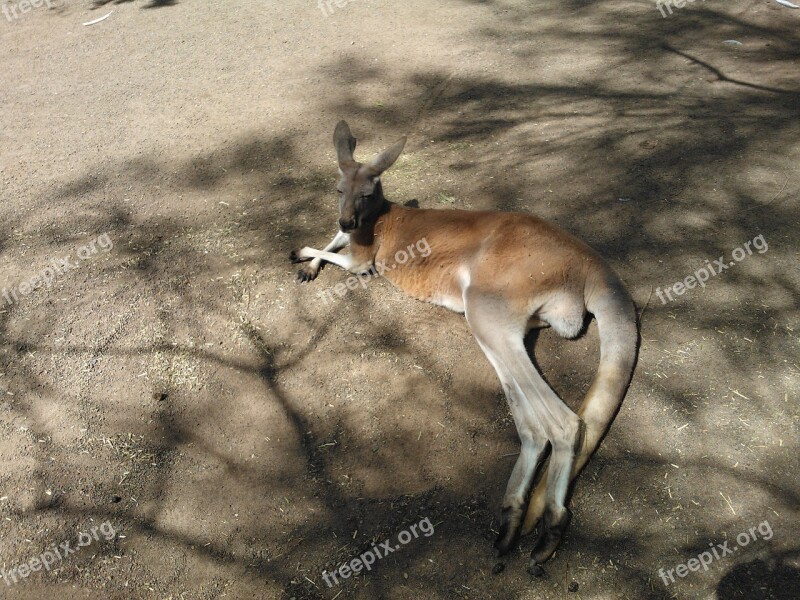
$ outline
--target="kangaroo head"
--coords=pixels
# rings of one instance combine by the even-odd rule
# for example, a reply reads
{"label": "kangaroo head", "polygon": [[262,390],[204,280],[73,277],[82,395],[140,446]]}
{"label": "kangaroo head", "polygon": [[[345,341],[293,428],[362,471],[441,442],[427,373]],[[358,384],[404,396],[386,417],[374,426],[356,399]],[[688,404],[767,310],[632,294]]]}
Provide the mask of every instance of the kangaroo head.
{"label": "kangaroo head", "polygon": [[380,211],[385,200],[380,183],[380,175],[394,164],[404,148],[406,137],[400,139],[391,146],[377,155],[368,163],[357,162],[352,156],[356,146],[356,139],[351,134],[348,124],[343,120],[337,124],[334,134],[334,144],[336,151],[340,177],[337,187],[339,195],[339,224],[341,231],[347,233],[353,231],[370,222]]}

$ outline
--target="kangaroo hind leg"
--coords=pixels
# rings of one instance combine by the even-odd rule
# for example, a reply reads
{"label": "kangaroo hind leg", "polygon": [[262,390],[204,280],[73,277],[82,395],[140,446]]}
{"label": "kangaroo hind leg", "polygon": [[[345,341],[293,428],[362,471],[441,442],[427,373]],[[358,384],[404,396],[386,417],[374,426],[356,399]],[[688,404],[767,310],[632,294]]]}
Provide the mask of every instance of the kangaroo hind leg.
{"label": "kangaroo hind leg", "polygon": [[[506,308],[506,303],[500,299],[465,293],[465,306],[468,321],[480,343],[489,349],[490,361],[499,366],[498,373],[502,372],[501,381],[505,378],[516,392],[508,399],[524,403],[526,413],[531,414],[530,423],[538,423],[536,430],[544,432],[552,447],[545,501],[545,508],[539,536],[531,556],[531,567],[536,568],[552,556],[562,537],[571,516],[565,505],[576,449],[580,444],[582,432],[582,421],[558,396],[549,386],[533,365],[524,346],[523,335],[528,315],[520,315]],[[576,319],[572,319],[570,334],[575,328]]]}
{"label": "kangaroo hind leg", "polygon": [[546,433],[513,378],[507,366],[499,357],[499,350],[510,343],[510,338],[521,337],[525,330],[515,331],[511,319],[506,318],[503,301],[477,298],[475,293],[469,293],[470,299],[465,302],[467,320],[480,347],[495,370],[503,388],[521,443],[521,450],[514,466],[503,497],[500,528],[494,545],[500,556],[509,551],[517,540],[525,510],[527,497],[534,476],[548,444]]}

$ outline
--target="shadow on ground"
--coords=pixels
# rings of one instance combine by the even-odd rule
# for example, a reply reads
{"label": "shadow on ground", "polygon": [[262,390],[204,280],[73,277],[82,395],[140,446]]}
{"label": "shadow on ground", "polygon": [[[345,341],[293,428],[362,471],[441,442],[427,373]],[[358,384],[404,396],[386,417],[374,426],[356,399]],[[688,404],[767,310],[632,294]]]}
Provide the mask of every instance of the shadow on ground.
{"label": "shadow on ground", "polygon": [[[5,539],[8,564],[18,564],[56,541],[72,539],[88,519],[111,520],[127,535],[69,562],[42,582],[72,581],[122,597],[125,581],[150,582],[161,592],[192,588],[191,574],[205,573],[204,598],[251,588],[295,598],[334,598],[319,577],[426,516],[436,525],[436,535],[414,541],[340,588],[355,598],[452,597],[517,598],[531,590],[544,597],[561,597],[570,582],[632,598],[672,598],[655,573],[770,515],[777,540],[688,583],[687,594],[715,588],[718,599],[797,597],[797,552],[787,540],[798,525],[786,507],[798,506],[797,457],[786,453],[794,410],[783,403],[796,374],[796,269],[796,170],[798,128],[797,37],[792,25],[753,25],[702,5],[678,25],[624,12],[619,4],[574,3],[575,21],[552,20],[556,7],[493,4],[492,20],[475,28],[477,42],[503,44],[513,59],[529,61],[531,71],[515,78],[421,69],[405,80],[392,80],[390,67],[343,55],[315,70],[343,91],[317,100],[332,126],[342,114],[368,143],[373,131],[412,135],[407,154],[385,178],[386,194],[401,202],[418,193],[421,206],[534,210],[588,241],[619,269],[643,311],[642,361],[619,423],[576,487],[570,533],[542,582],[524,575],[526,540],[501,575],[491,576],[493,527],[517,442],[497,384],[459,316],[414,304],[380,282],[329,307],[317,294],[342,276],[328,267],[315,284],[295,288],[288,252],[299,245],[322,245],[335,224],[332,163],[307,164],[291,137],[262,132],[186,162],[139,158],[63,180],[22,217],[3,221],[0,250],[26,274],[81,243],[74,231],[109,232],[116,249],[0,314],[3,430],[17,446],[2,486],[27,489],[5,508],[14,532]],[[536,344],[539,363],[556,390],[573,406],[586,390],[596,363],[596,333],[592,327],[584,340],[563,344],[546,332]],[[770,245],[766,255],[753,254],[685,301],[663,305],[652,293],[762,233]],[[557,44],[598,48],[598,67],[580,80],[551,80],[543,68],[565,51]],[[166,197],[187,197],[186,211],[162,214],[143,203],[113,201],[158,180]],[[719,44],[740,28],[771,43],[761,51],[738,56],[738,75],[729,75],[732,49]],[[395,101],[376,107],[348,89],[384,81]],[[71,201],[72,209],[58,225],[39,229],[49,205]],[[737,485],[739,514],[727,514],[726,502]],[[20,254],[20,232],[38,232]],[[330,131],[312,131],[307,137],[329,140]],[[648,422],[660,431],[640,433]]]}

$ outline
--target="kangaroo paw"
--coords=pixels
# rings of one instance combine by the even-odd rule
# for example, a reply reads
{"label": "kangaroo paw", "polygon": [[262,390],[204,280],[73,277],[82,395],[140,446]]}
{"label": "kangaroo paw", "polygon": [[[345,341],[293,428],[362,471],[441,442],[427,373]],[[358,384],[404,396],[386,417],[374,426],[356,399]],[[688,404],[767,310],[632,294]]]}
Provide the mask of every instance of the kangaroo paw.
{"label": "kangaroo paw", "polygon": [[571,518],[571,514],[569,510],[564,508],[562,513],[558,516],[554,514],[553,510],[548,508],[545,513],[540,523],[540,528],[539,535],[531,555],[531,559],[529,563],[529,570],[535,566],[539,566],[549,560],[559,545],[569,522]]}
{"label": "kangaroo paw", "polygon": [[317,269],[313,269],[307,266],[297,271],[296,281],[299,283],[303,283],[308,282],[313,280],[317,277],[318,271]]}
{"label": "kangaroo paw", "polygon": [[522,509],[514,507],[505,507],[502,511],[499,533],[494,544],[498,556],[502,556],[508,552],[517,541],[522,518]]}

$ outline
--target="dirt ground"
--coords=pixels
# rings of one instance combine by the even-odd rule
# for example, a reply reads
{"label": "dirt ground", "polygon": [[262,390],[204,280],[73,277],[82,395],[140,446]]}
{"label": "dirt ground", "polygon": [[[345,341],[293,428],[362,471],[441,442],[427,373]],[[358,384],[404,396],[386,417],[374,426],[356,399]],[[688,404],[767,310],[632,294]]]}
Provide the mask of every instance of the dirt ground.
{"label": "dirt ground", "polygon": [[[800,190],[800,13],[771,0],[692,2],[663,17],[652,1],[362,0],[319,5],[312,0],[55,1],[0,17],[0,284],[4,289],[0,319],[0,598],[19,599],[329,599],[800,598],[800,531],[798,241]],[[406,298],[383,279],[327,303],[321,295],[346,276],[329,265],[312,284],[296,285],[288,254],[300,245],[323,246],[337,229],[333,126],[346,117],[366,158],[407,133],[407,151],[383,180],[388,198],[421,206],[530,211],[555,222],[600,250],[625,280],[642,313],[640,361],[625,403],[606,440],[575,486],[569,534],[539,580],[525,572],[532,541],[525,537],[496,574],[492,545],[502,496],[519,444],[500,386],[460,315]],[[552,386],[574,407],[588,388],[599,358],[595,324],[577,341],[565,341],[546,330],[528,344]],[[357,575],[328,586],[322,576],[427,519],[433,527]],[[720,258],[733,266],[673,299],[657,295]],[[678,569],[712,548],[720,555],[699,571]],[[47,559],[64,542],[75,552]],[[61,258],[73,263],[68,271],[51,266]]]}

